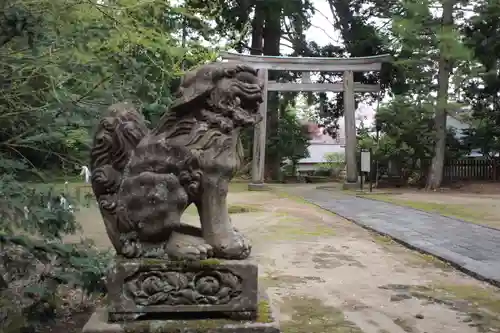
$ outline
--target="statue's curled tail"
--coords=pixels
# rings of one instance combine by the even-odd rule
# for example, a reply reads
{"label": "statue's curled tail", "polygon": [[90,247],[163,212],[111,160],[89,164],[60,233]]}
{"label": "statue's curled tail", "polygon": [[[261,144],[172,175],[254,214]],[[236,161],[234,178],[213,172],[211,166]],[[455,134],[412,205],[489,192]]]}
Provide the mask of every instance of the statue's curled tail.
{"label": "statue's curled tail", "polygon": [[125,167],[130,158],[130,155],[139,142],[147,135],[148,131],[143,116],[135,109],[131,103],[117,103],[108,108],[108,113],[101,121],[98,126],[95,136],[91,156],[92,187],[94,192],[102,214],[107,232],[114,247],[118,249],[122,247],[119,228],[120,223],[117,219],[116,208],[117,210],[117,194],[121,184]]}

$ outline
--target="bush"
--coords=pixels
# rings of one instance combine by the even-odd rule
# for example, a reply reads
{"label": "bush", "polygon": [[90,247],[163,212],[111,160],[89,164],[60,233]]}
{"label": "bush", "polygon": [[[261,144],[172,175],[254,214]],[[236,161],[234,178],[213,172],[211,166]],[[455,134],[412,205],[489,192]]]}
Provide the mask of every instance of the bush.
{"label": "bush", "polygon": [[[98,251],[89,241],[78,244],[64,244],[61,239],[65,235],[75,233],[79,228],[74,216],[74,212],[58,205],[56,198],[57,193],[53,187],[42,188],[18,182],[11,175],[0,176],[0,313],[0,326],[3,332],[39,332],[39,326],[51,321],[64,310],[68,311],[75,306],[79,306],[86,297],[95,293],[105,293],[104,277],[111,253]],[[78,300],[68,301],[67,295],[69,291],[83,295]],[[67,193],[63,193],[74,208],[79,203]],[[48,206],[49,202],[53,203],[49,210]]]}
{"label": "bush", "polygon": [[327,171],[328,172],[328,176],[338,178],[345,167],[345,157],[343,153],[328,153],[324,155],[325,163],[323,163],[319,166],[320,170],[324,170],[326,174]]}

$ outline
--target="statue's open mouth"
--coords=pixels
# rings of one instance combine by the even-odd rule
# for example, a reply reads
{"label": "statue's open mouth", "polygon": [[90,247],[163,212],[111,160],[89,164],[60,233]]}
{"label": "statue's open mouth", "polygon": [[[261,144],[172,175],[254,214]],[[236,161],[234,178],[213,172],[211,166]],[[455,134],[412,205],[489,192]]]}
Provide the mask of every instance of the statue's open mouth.
{"label": "statue's open mouth", "polygon": [[241,108],[242,108],[253,113],[258,112],[260,104],[261,104],[263,100],[262,97],[262,93],[261,92],[250,95],[248,95],[240,97],[241,102],[240,104]]}
{"label": "statue's open mouth", "polygon": [[262,88],[259,84],[255,83],[247,83],[239,82],[236,89],[235,94],[236,95],[235,100],[237,106],[246,111],[251,113],[255,113],[259,111],[259,106],[263,100]]}
{"label": "statue's open mouth", "polygon": [[235,90],[233,90],[235,94],[237,106],[243,109],[248,112],[253,113],[258,113],[260,103],[262,103],[263,99],[263,95],[262,86],[254,70],[251,71],[243,71],[239,72],[236,76],[236,81],[234,86]]}

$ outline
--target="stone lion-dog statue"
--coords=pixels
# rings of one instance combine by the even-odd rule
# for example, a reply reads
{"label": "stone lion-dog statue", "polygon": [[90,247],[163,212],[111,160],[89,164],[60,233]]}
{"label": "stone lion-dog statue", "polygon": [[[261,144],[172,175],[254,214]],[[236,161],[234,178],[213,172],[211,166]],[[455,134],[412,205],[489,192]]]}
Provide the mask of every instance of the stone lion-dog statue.
{"label": "stone lion-dog statue", "polygon": [[[118,255],[128,258],[149,257],[176,260],[182,259],[201,260],[211,257],[225,259],[246,259],[251,251],[250,241],[232,225],[226,201],[229,183],[241,164],[243,151],[240,139],[241,130],[260,121],[259,106],[262,101],[262,85],[258,78],[256,70],[241,63],[230,62],[208,64],[185,74],[181,82],[177,98],[159,121],[159,125],[150,132],[142,115],[131,104],[122,103],[111,106],[97,128],[91,153],[92,186],[104,221],[107,233]],[[201,228],[181,223],[181,216],[190,204],[195,204],[200,218]]]}

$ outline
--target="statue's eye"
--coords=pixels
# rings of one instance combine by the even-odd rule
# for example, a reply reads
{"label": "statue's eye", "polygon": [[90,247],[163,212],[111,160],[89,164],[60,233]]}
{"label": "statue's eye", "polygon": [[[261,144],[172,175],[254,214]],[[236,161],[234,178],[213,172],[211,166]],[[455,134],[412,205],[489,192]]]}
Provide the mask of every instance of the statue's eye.
{"label": "statue's eye", "polygon": [[245,72],[240,72],[239,74],[238,72],[237,78],[238,80],[243,82],[245,83],[252,84],[256,82],[256,78],[252,74]]}

